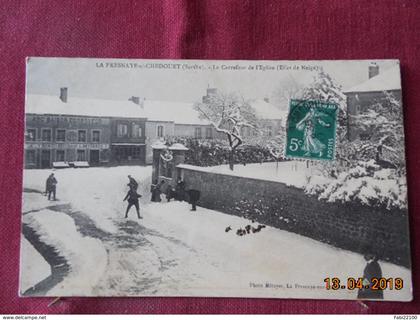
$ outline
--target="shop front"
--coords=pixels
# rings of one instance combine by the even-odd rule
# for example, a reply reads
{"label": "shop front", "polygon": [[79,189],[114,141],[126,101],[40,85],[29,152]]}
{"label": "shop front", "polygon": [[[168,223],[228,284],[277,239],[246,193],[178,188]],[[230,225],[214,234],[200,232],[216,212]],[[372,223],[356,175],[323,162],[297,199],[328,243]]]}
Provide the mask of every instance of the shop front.
{"label": "shop front", "polygon": [[145,165],[145,144],[139,143],[112,143],[111,147],[112,161],[113,164],[121,165],[122,164],[128,164]]}

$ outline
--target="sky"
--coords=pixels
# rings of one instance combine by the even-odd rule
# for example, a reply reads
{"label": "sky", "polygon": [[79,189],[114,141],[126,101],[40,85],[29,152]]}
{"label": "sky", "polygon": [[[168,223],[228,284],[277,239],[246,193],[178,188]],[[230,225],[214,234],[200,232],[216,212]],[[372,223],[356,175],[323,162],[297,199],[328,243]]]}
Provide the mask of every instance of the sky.
{"label": "sky", "polygon": [[[368,65],[374,61],[380,68],[380,72],[393,67],[398,64],[398,60],[368,60],[304,61],[241,61],[227,60],[223,61],[183,60],[139,60],[105,59],[61,58],[29,58],[27,62],[27,94],[36,94],[59,95],[60,87],[68,87],[69,100],[73,96],[91,98],[119,100],[125,100],[132,96],[137,96],[151,100],[177,101],[192,102],[199,101],[206,92],[207,87],[215,87],[222,91],[238,93],[248,99],[256,99],[269,98],[276,101],[276,92],[285,85],[293,81],[303,86],[309,84],[321,68],[331,76],[344,88],[349,88],[368,80]],[[265,66],[265,71],[259,66]]]}

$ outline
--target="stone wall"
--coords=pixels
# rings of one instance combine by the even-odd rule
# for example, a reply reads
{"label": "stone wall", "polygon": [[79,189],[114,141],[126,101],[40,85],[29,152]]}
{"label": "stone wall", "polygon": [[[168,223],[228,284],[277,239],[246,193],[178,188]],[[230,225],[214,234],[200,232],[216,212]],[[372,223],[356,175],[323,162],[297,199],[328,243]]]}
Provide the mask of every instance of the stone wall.
{"label": "stone wall", "polygon": [[377,255],[380,259],[408,267],[410,263],[408,231],[408,214],[406,210],[396,210],[390,211],[383,208],[368,207],[357,203],[330,203],[319,200],[314,196],[305,194],[303,190],[277,182],[259,180],[222,174],[211,173],[201,169],[185,168],[181,165],[181,173],[188,189],[197,189],[201,191],[199,206],[247,218],[275,227],[303,235],[328,244],[341,248],[364,254],[369,252]]}

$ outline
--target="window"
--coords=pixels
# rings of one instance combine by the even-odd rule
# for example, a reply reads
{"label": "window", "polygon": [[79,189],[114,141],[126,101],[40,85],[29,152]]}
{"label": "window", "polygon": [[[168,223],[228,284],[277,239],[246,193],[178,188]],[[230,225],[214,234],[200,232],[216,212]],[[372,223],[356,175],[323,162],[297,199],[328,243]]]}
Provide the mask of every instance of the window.
{"label": "window", "polygon": [[62,162],[65,161],[65,151],[63,150],[56,150],[56,159],[54,160]]}
{"label": "window", "polygon": [[141,159],[141,155],[142,155],[140,147],[127,147],[123,146],[125,147],[120,147],[116,149],[116,158],[120,160],[120,161],[124,160],[128,160]]}
{"label": "window", "polygon": [[201,130],[202,131],[200,127],[197,128],[195,128],[195,138],[200,139],[202,136]]}
{"label": "window", "polygon": [[86,151],[84,150],[77,150],[77,161],[86,161]]}
{"label": "window", "polygon": [[133,159],[140,159],[141,152],[139,147],[133,147],[131,150],[131,155]]}
{"label": "window", "polygon": [[213,131],[212,128],[206,128],[206,138],[208,139],[212,139],[213,135]]}
{"label": "window", "polygon": [[42,129],[42,141],[51,141],[51,129]]}
{"label": "window", "polygon": [[98,130],[93,130],[92,133],[92,142],[98,142],[96,143],[100,142],[100,131]]}
{"label": "window", "polygon": [[35,150],[27,150],[26,153],[26,157],[25,161],[26,165],[36,165],[36,157]]}
{"label": "window", "polygon": [[35,141],[36,139],[36,129],[27,129],[26,134],[26,140],[29,141]]}
{"label": "window", "polygon": [[125,124],[118,124],[117,129],[117,136],[119,137],[123,137],[128,135],[128,126]]}
{"label": "window", "polygon": [[142,129],[139,124],[134,124],[133,122],[132,129],[132,137],[137,138],[142,137]]}
{"label": "window", "polygon": [[56,141],[59,141],[64,142],[65,140],[65,133],[66,131],[62,129],[58,129],[60,130],[57,130],[56,135]]}
{"label": "window", "polygon": [[78,130],[78,142],[86,142],[86,130]]}
{"label": "window", "polygon": [[162,125],[158,125],[157,128],[157,136],[159,137],[163,137],[164,135],[164,126]]}

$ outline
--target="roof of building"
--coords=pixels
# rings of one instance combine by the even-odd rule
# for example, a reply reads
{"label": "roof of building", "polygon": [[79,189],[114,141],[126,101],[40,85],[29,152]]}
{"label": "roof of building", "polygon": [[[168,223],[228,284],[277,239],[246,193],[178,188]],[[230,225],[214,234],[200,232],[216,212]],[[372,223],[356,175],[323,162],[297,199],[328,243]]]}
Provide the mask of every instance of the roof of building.
{"label": "roof of building", "polygon": [[262,99],[257,99],[250,102],[251,106],[255,109],[257,114],[259,118],[263,119],[276,120],[280,120],[287,119],[288,111],[285,111],[281,110],[270,103]]}
{"label": "roof of building", "polygon": [[372,92],[383,91],[400,90],[401,88],[400,71],[399,67],[393,67],[371,78],[364,82],[349,89],[343,91],[344,93],[361,92]]}
{"label": "roof of building", "polygon": [[177,124],[189,124],[204,125],[208,125],[211,123],[203,119],[200,119],[199,114],[193,107],[194,103],[161,101],[151,100],[145,99],[143,105],[143,109],[149,121],[172,121]]}
{"label": "roof of building", "polygon": [[65,115],[111,117],[134,118],[146,118],[147,116],[144,110],[139,106],[130,101],[95,99],[73,97],[69,97],[67,102],[61,101],[58,96],[30,94],[26,98],[26,113],[43,114]]}

